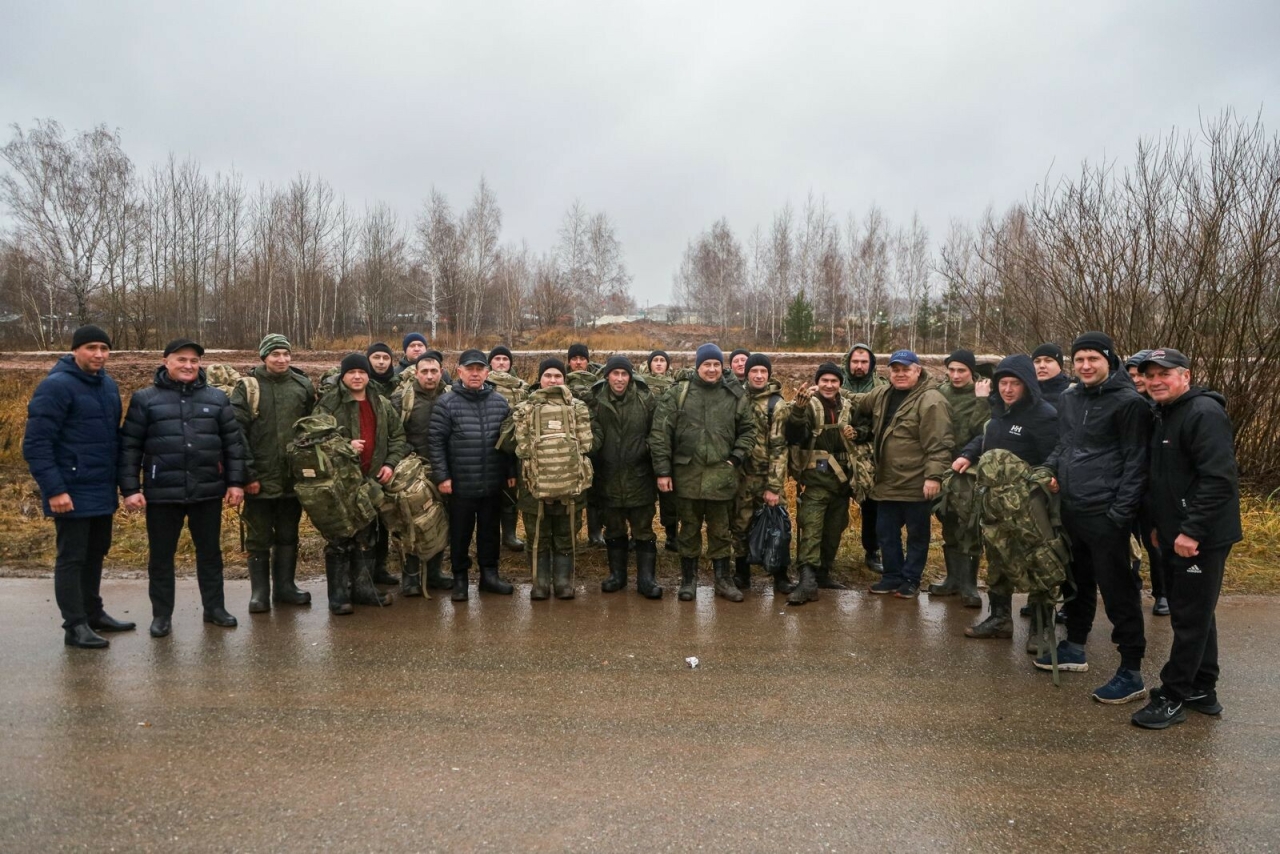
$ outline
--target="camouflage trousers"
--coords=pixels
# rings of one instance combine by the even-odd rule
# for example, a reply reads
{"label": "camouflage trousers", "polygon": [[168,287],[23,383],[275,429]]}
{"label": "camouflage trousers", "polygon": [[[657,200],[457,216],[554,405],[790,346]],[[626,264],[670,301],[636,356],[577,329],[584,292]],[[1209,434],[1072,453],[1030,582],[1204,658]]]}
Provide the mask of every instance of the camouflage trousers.
{"label": "camouflage trousers", "polygon": [[1008,567],[993,550],[988,549],[987,554],[987,583],[989,592],[996,595],[1011,595],[1017,591],[1019,586],[1018,581],[1014,574],[1010,572]]}
{"label": "camouflage trousers", "polygon": [[255,498],[246,496],[240,517],[243,528],[245,550],[250,553],[270,551],[274,545],[297,545],[299,540],[299,526],[302,514],[302,506],[296,498],[288,497],[269,499]]}
{"label": "camouflage trousers", "polygon": [[763,494],[768,484],[767,475],[746,474],[740,481],[731,518],[731,531],[735,556],[746,556],[748,552],[748,535],[754,512],[764,505]]}
{"label": "camouflage trousers", "polygon": [[730,558],[732,545],[730,519],[733,501],[714,501],[695,499],[677,498],[680,525],[679,538],[679,553],[682,558],[699,558],[702,551],[702,530],[705,522],[707,534],[707,558],[713,560]]}
{"label": "camouflage trousers", "polygon": [[602,507],[600,511],[604,527],[605,541],[628,537],[628,528],[632,539],[638,542],[653,542],[656,538],[653,528],[654,508],[652,504],[634,507],[624,508]]}
{"label": "camouflage trousers", "polygon": [[797,513],[798,543],[796,561],[798,565],[806,565],[816,568],[829,568],[833,565],[843,533],[848,526],[851,496],[848,486],[831,487],[820,485],[807,485],[797,491]]}
{"label": "camouflage trousers", "polygon": [[572,525],[566,507],[549,505],[544,508],[540,524],[537,512],[526,510],[522,513],[527,547],[530,552],[534,552],[536,539],[536,554],[573,554],[575,533],[582,514],[582,506],[575,507],[576,518]]}
{"label": "camouflage trousers", "polygon": [[972,527],[966,528],[956,514],[948,513],[940,518],[944,548],[954,548],[958,549],[967,556],[977,557],[981,555],[982,549],[980,537],[975,537]]}

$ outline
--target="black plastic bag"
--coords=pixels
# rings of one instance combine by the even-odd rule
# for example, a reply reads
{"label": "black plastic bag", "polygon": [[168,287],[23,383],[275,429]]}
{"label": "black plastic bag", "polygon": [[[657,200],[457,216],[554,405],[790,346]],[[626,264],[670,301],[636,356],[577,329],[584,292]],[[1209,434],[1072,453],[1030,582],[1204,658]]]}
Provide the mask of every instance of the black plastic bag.
{"label": "black plastic bag", "polygon": [[754,512],[748,535],[748,558],[750,563],[773,568],[789,567],[791,561],[790,552],[792,529],[790,517],[784,505],[780,503],[773,507],[766,505]]}

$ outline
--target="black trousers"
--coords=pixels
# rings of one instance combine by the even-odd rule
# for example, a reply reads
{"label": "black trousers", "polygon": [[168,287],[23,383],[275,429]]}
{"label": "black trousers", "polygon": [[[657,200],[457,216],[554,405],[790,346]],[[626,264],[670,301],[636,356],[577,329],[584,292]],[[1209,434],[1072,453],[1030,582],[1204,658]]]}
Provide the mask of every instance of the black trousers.
{"label": "black trousers", "polygon": [[222,499],[213,499],[205,501],[173,504],[146,504],[146,518],[149,552],[148,572],[150,597],[154,616],[172,616],[176,588],[174,560],[180,534],[185,520],[196,552],[197,577],[203,606],[206,611],[225,606],[223,587],[223,564],[220,542],[222,515]]}
{"label": "black trousers", "polygon": [[476,559],[480,569],[496,569],[499,564],[501,531],[500,522],[503,497],[500,491],[484,497],[451,497],[449,510],[451,566],[454,572],[467,572],[473,564],[469,554],[473,535],[476,543]]}
{"label": "black trousers", "polygon": [[864,552],[872,554],[879,552],[879,544],[877,532],[877,514],[878,502],[867,498],[859,504],[861,516],[861,541]]}
{"label": "black trousers", "polygon": [[54,571],[55,598],[63,619],[63,628],[70,628],[103,614],[103,604],[99,594],[103,562],[111,546],[114,516],[105,515],[82,518],[54,518],[56,541],[56,555]]}
{"label": "black trousers", "polygon": [[1075,514],[1063,506],[1063,523],[1071,539],[1072,555],[1071,567],[1075,590],[1074,597],[1064,605],[1068,641],[1084,645],[1091,630],[1097,608],[1097,598],[1100,591],[1107,616],[1113,625],[1112,640],[1121,655],[1121,668],[1139,670],[1145,653],[1145,638],[1140,591],[1133,585],[1129,543],[1130,527],[1118,527],[1104,514]]}
{"label": "black trousers", "polygon": [[[1152,594],[1157,599],[1167,596],[1164,583],[1164,576],[1165,572],[1160,548],[1152,543],[1153,526],[1140,520],[1135,522],[1133,534],[1138,538],[1146,553],[1151,580]],[[1139,577],[1137,586],[1141,589],[1141,581]]]}
{"label": "black trousers", "polygon": [[1171,547],[1160,549],[1164,562],[1166,592],[1169,600],[1171,625],[1174,635],[1169,659],[1161,671],[1164,692],[1175,699],[1182,700],[1201,692],[1214,690],[1219,674],[1215,610],[1221,589],[1225,564],[1231,547],[1203,550],[1193,558],[1180,558]]}

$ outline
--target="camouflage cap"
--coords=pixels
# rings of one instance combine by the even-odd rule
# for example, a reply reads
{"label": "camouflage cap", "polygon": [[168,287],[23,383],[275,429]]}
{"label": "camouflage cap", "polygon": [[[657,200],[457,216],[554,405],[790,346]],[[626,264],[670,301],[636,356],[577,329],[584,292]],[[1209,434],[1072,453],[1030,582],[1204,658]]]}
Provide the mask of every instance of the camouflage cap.
{"label": "camouflage cap", "polygon": [[258,350],[261,359],[265,359],[272,351],[279,349],[284,349],[291,352],[292,348],[291,344],[284,335],[277,333],[269,333],[261,340]]}

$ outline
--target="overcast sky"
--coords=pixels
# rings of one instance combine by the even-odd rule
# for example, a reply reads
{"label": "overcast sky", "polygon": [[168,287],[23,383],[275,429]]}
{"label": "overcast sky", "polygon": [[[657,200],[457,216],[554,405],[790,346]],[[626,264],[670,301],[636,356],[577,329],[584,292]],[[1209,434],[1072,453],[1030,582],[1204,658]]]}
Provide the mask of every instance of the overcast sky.
{"label": "overcast sky", "polygon": [[29,126],[36,117],[55,118],[71,131],[102,123],[120,129],[125,150],[143,168],[172,152],[197,159],[209,172],[235,167],[249,182],[286,182],[301,170],[322,176],[354,205],[385,199],[410,223],[433,184],[464,207],[482,173],[494,188],[504,214],[503,240],[527,239],[536,251],[552,247],[560,217],[575,198],[613,218],[626,251],[639,304],[664,301],[687,240],[724,215],[741,238],[789,200],[798,208],[812,189],[842,216],[878,203],[895,223],[918,211],[938,242],[952,218],[975,219],[989,203],[1001,208],[1022,199],[1049,173],[1073,172],[1084,158],[1129,158],[1138,138],[1190,128],[1227,106],[1271,119],[1280,89],[1280,2],[962,2],[896,3],[490,2],[167,2],[133,3],[0,0],[0,123]]}

